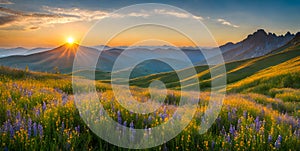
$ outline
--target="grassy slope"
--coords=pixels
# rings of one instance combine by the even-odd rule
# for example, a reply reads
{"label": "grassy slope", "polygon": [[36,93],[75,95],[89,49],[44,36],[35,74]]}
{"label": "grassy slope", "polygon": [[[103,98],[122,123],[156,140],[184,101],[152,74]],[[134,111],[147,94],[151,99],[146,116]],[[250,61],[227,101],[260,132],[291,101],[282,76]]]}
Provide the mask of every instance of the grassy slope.
{"label": "grassy slope", "polygon": [[[294,59],[300,56],[300,50],[299,46],[289,46],[280,52],[275,54],[269,54],[269,55],[251,59],[227,63],[225,64],[227,72],[227,83],[232,84],[256,74],[273,66],[279,65],[292,59]],[[166,73],[156,74],[143,77],[136,78],[131,80],[131,84],[139,86],[144,87],[148,86],[151,81],[155,79],[160,80],[166,83],[167,87],[179,87],[180,85],[176,72],[168,72]],[[198,72],[197,76],[200,81],[200,85],[202,88],[209,87],[210,79],[210,73],[207,67],[203,66],[196,67]],[[177,72],[185,72],[192,69],[185,69]]]}

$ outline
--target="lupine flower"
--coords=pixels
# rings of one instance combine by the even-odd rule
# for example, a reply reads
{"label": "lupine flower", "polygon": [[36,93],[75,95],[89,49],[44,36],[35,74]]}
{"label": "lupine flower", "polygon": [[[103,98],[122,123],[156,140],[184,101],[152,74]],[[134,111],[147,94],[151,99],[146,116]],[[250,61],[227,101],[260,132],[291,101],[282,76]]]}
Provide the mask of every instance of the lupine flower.
{"label": "lupine flower", "polygon": [[4,129],[3,130],[6,134],[7,130],[8,132],[11,124],[10,121],[10,120],[9,118],[4,124]]}
{"label": "lupine flower", "polygon": [[282,136],[280,134],[278,137],[279,142],[282,142]]}
{"label": "lupine flower", "polygon": [[12,125],[10,123],[9,127],[10,137],[12,139],[14,135],[14,130]]}
{"label": "lupine flower", "polygon": [[120,124],[122,124],[122,120],[121,113],[118,109],[117,116],[119,125]]}
{"label": "lupine flower", "polygon": [[16,120],[21,120],[21,113],[19,111],[16,116]]}
{"label": "lupine flower", "polygon": [[43,128],[41,124],[38,124],[38,129],[40,138],[42,138],[43,134]]}
{"label": "lupine flower", "polygon": [[47,107],[45,102],[43,102],[42,109],[43,113],[45,111]]}
{"label": "lupine flower", "polygon": [[231,142],[231,139],[229,133],[226,137],[226,141],[229,142]]}
{"label": "lupine flower", "polygon": [[37,134],[37,125],[34,121],[33,125],[33,129],[34,135],[36,138]]}
{"label": "lupine flower", "polygon": [[279,148],[281,144],[282,140],[282,139],[281,135],[279,135],[274,145],[276,148]]}
{"label": "lupine flower", "polygon": [[235,118],[237,116],[236,113],[237,109],[236,108],[232,108],[232,118]]}
{"label": "lupine flower", "polygon": [[231,121],[232,117],[231,119],[231,113],[232,112],[228,111],[228,121]]}
{"label": "lupine flower", "polygon": [[40,110],[41,109],[37,108],[35,113],[37,117],[40,115]]}
{"label": "lupine flower", "polygon": [[214,150],[215,144],[215,142],[213,140],[211,144],[211,149]]}
{"label": "lupine flower", "polygon": [[272,140],[272,135],[269,134],[268,137],[268,142],[269,144]]}
{"label": "lupine flower", "polygon": [[8,103],[10,104],[12,102],[12,98],[10,96],[7,100]]}
{"label": "lupine flower", "polygon": [[274,148],[279,148],[280,147],[280,143],[277,139],[274,145],[276,147]]}
{"label": "lupine flower", "polygon": [[79,124],[76,128],[75,126],[75,131],[78,133],[80,133],[80,126]]}
{"label": "lupine flower", "polygon": [[243,113],[244,118],[247,119],[248,114],[246,110],[244,110]]}
{"label": "lupine flower", "polygon": [[11,117],[11,112],[12,111],[8,110],[6,112],[7,117]]}
{"label": "lupine flower", "polygon": [[255,123],[255,127],[256,131],[259,131],[261,126],[261,120],[260,122],[259,117],[258,115],[254,121]]}
{"label": "lupine flower", "polygon": [[65,105],[67,103],[68,97],[67,95],[62,95],[62,105]]}
{"label": "lupine flower", "polygon": [[32,128],[32,121],[30,117],[28,120],[28,137],[30,140]]}
{"label": "lupine flower", "polygon": [[132,121],[129,126],[130,126],[131,129],[134,129],[134,125],[133,121]]}
{"label": "lupine flower", "polygon": [[230,124],[230,129],[229,130],[230,134],[234,135],[235,133],[235,127],[231,125],[233,124]]}
{"label": "lupine flower", "polygon": [[30,89],[27,93],[28,97],[31,97],[33,93]]}

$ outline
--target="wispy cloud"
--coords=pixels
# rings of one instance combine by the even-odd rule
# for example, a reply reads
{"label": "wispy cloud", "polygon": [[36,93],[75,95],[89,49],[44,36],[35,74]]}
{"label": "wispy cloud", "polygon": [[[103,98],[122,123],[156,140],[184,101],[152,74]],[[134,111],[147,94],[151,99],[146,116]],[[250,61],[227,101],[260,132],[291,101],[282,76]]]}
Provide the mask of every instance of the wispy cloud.
{"label": "wispy cloud", "polygon": [[174,10],[158,9],[154,9],[153,11],[149,11],[141,10],[136,12],[132,12],[127,14],[117,14],[102,10],[92,10],[77,8],[58,8],[56,7],[42,6],[40,12],[26,12],[7,8],[3,7],[0,7],[0,29],[5,30],[35,30],[41,27],[50,26],[54,24],[58,24],[74,22],[84,21],[88,22],[102,19],[108,17],[118,18],[131,17],[141,17],[146,18],[150,16],[163,15],[170,16],[178,18],[191,18],[201,20],[205,19],[203,17],[199,16],[192,15],[188,13],[179,12]]}
{"label": "wispy cloud", "polygon": [[167,15],[174,16],[180,18],[192,18],[196,19],[203,20],[203,17],[199,16],[192,15],[187,13],[179,12],[171,10],[159,9],[155,9],[154,12],[156,14]]}
{"label": "wispy cloud", "polygon": [[224,19],[220,19],[222,18],[216,20],[218,21],[218,22],[224,25],[230,26],[236,28],[241,27],[239,26],[234,24]]}
{"label": "wispy cloud", "polygon": [[54,14],[65,17],[72,17],[73,19],[73,21],[90,21],[102,19],[108,16],[110,13],[106,11],[102,11],[98,10],[94,11],[90,10],[75,8],[60,8],[44,6],[42,9],[43,10],[52,14]]}
{"label": "wispy cloud", "polygon": [[0,0],[0,4],[14,4],[14,3],[8,0]]}
{"label": "wispy cloud", "polygon": [[33,30],[35,29],[39,29],[40,26],[48,26],[52,24],[67,23],[72,22],[79,21],[83,20],[79,16],[66,14],[62,14],[49,12],[44,13],[40,12],[25,12],[11,9],[2,7],[0,7],[0,15],[1,13],[0,19],[1,17],[0,24],[0,29],[9,30],[25,30],[29,29]]}

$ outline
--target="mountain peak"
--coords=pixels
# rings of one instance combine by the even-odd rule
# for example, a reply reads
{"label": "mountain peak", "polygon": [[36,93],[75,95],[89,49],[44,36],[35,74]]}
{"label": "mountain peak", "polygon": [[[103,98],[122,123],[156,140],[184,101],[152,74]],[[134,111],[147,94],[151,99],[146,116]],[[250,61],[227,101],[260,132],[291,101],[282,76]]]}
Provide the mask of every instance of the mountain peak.
{"label": "mountain peak", "polygon": [[252,35],[265,35],[266,37],[267,34],[264,29],[259,29]]}
{"label": "mountain peak", "polygon": [[287,36],[292,36],[292,35],[289,31],[284,35]]}

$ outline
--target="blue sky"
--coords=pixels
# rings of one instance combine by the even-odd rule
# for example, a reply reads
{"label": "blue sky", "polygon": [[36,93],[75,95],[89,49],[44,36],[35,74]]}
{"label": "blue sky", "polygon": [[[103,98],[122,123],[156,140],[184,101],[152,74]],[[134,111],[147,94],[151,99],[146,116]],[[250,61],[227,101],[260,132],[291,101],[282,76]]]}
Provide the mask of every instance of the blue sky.
{"label": "blue sky", "polygon": [[[185,1],[167,0],[162,2],[157,0],[148,1],[144,0],[136,0],[128,1],[122,0],[118,1],[100,0],[69,0],[65,1],[61,0],[0,0],[0,36],[9,38],[0,38],[0,46],[18,45],[31,46],[32,41],[28,43],[25,39],[24,45],[22,42],[13,42],[14,39],[24,40],[26,36],[31,35],[43,38],[43,32],[47,33],[51,27],[56,26],[59,28],[58,32],[63,30],[63,26],[70,26],[82,29],[82,32],[94,23],[92,19],[84,20],[81,14],[63,14],[65,16],[69,15],[74,18],[63,20],[54,20],[44,19],[42,24],[37,21],[41,15],[54,15],[50,17],[56,18],[55,15],[61,15],[65,10],[74,9],[91,14],[95,11],[108,13],[126,6],[141,3],[161,3],[175,6],[185,10],[195,15],[203,18],[203,22],[211,31],[216,38],[219,44],[223,44],[230,41],[235,42],[241,40],[261,27],[268,32],[273,32],[277,34],[284,34],[288,31],[294,33],[300,31],[300,1],[294,0],[275,0],[277,1],[266,0],[262,1],[256,0],[223,1],[219,0],[197,0]],[[55,45],[55,40],[45,42],[36,42],[41,46]],[[81,38],[82,34],[76,32],[77,38]],[[20,11],[22,14],[22,19],[18,16]],[[67,31],[66,35],[71,33]],[[78,15],[77,19],[73,19]],[[32,17],[36,17],[35,21]],[[57,11],[59,7],[60,12]],[[30,19],[23,19],[26,17]]]}

